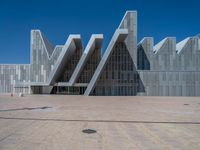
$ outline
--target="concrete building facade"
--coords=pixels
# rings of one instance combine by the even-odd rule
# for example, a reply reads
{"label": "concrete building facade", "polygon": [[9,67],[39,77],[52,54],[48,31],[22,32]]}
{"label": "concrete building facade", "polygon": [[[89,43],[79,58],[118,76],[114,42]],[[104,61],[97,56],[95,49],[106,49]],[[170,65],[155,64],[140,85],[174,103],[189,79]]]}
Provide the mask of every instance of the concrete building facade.
{"label": "concrete building facade", "polygon": [[80,34],[70,35],[64,45],[57,45],[54,48],[44,35],[38,30],[31,30],[31,49],[30,64],[0,64],[0,93],[17,93],[21,92],[29,94],[67,94],[80,95],[127,96],[134,96],[138,95],[151,96],[200,96],[200,40],[199,36],[189,37],[177,43],[175,37],[168,37],[154,45],[153,37],[146,37],[137,44],[137,11],[127,11],[124,16],[119,26],[113,35],[103,55],[101,55],[103,38],[103,34],[93,34],[85,48],[83,47]]}

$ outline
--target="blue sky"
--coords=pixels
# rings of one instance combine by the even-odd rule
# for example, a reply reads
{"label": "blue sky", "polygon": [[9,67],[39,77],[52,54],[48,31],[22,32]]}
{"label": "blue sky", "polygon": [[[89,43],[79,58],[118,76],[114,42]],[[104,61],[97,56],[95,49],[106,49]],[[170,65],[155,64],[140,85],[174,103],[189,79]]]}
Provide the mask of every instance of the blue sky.
{"label": "blue sky", "polygon": [[105,49],[115,30],[118,26],[126,10],[138,10],[138,43],[144,36],[151,36],[155,38],[155,43],[167,36],[174,36],[179,41],[189,36],[193,36],[200,33],[200,10],[199,12],[200,1],[196,0],[99,0],[101,1],[93,0],[15,0],[0,0],[0,63],[30,63],[30,29],[40,29],[53,44],[54,45],[60,45],[64,44],[69,34],[81,34],[84,46],[86,45],[92,33],[100,33],[104,34],[104,47]]}

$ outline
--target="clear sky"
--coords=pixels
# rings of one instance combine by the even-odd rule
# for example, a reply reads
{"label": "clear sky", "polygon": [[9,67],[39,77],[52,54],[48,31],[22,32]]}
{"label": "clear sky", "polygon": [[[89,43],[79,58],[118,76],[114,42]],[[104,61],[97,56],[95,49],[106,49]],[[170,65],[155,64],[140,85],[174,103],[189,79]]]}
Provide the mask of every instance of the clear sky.
{"label": "clear sky", "polygon": [[155,38],[155,42],[157,42],[168,36],[177,37],[177,42],[189,36],[193,36],[200,33],[200,13],[199,8],[200,4],[200,0],[0,0],[0,63],[30,63],[30,29],[40,29],[53,45],[63,45],[65,42],[69,34],[81,34],[84,46],[86,45],[92,33],[100,33],[104,34],[104,44],[103,48],[105,49],[116,28],[117,28],[126,10],[138,10],[138,42],[145,36],[150,36]]}

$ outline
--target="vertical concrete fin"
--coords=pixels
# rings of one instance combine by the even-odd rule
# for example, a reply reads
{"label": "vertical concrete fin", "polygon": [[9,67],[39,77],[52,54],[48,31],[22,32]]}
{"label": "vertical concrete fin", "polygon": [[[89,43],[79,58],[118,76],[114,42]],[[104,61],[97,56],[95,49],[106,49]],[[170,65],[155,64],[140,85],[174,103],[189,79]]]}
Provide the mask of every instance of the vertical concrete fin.
{"label": "vertical concrete fin", "polygon": [[110,57],[110,53],[111,54],[116,43],[116,42],[120,41],[124,41],[126,38],[128,34],[128,30],[126,29],[117,29],[114,34],[104,54],[94,74],[90,82],[87,87],[86,91],[85,91],[84,95],[90,95],[90,94],[93,90],[97,81],[101,74],[107,62],[109,57]]}
{"label": "vertical concrete fin", "polygon": [[119,29],[127,29],[128,31],[128,35],[125,41],[126,45],[127,48],[134,63],[136,68],[137,68],[137,12],[135,11],[127,11],[124,16],[118,28]]}

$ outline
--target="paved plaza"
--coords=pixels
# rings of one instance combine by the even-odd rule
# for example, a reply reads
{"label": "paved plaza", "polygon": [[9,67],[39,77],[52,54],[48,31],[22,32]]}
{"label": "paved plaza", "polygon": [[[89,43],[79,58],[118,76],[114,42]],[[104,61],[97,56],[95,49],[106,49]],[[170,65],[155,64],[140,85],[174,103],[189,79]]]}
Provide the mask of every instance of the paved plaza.
{"label": "paved plaza", "polygon": [[[118,97],[96,97],[76,96],[54,95],[26,95],[22,97],[6,95],[0,95],[0,150],[86,150],[135,150],[139,149],[144,150],[168,150],[172,149],[189,150],[196,150],[200,149],[200,97]],[[84,133],[83,130],[95,132]]]}

